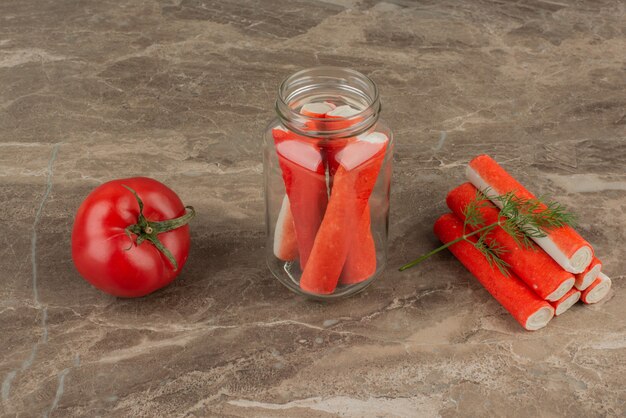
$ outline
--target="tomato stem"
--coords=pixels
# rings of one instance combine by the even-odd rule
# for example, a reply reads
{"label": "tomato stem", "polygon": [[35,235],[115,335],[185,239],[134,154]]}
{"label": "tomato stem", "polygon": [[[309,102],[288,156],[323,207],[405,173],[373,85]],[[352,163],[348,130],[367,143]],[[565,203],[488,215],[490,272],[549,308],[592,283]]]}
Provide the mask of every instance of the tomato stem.
{"label": "tomato stem", "polygon": [[[149,221],[143,214],[143,202],[134,189],[124,185],[123,186],[133,194],[137,201],[139,206],[139,216],[136,224],[130,225],[124,231],[131,241],[131,246],[128,250],[134,245],[140,245],[146,240],[152,243],[170,262],[174,268],[174,270],[178,270],[178,265],[176,259],[172,254],[163,244],[158,238],[158,234],[170,231],[181,227],[187,224],[195,215],[195,209],[191,206],[185,206],[186,214],[174,219],[161,221]],[[136,235],[137,237],[134,243],[130,234]]]}

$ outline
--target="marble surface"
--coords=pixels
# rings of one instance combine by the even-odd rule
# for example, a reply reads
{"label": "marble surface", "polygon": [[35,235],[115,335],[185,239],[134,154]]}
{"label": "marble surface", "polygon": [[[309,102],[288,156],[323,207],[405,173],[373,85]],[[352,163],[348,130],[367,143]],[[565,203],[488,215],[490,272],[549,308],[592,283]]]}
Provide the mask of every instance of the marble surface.
{"label": "marble surface", "polygon": [[[434,416],[606,417],[626,414],[626,263],[622,246],[626,238],[626,6],[621,0],[363,1],[194,0],[130,1],[4,0],[0,5],[0,416],[229,416],[233,417]],[[277,82],[297,69],[322,64],[353,67],[371,76],[381,87],[385,117],[397,134],[392,208],[389,270],[363,294],[331,305],[304,301],[283,288],[265,268],[260,135],[272,115]],[[594,244],[614,282],[609,298],[594,306],[578,305],[539,332],[525,332],[448,253],[402,274],[394,268],[438,244],[430,229],[436,217],[445,211],[445,192],[462,181],[464,165],[474,154],[490,153],[534,192],[551,194],[578,214],[581,233]],[[193,250],[182,275],[169,287],[140,300],[118,300],[92,288],[74,271],[68,246],[74,211],[89,191],[106,180],[142,174],[164,181],[200,213],[192,225]]]}

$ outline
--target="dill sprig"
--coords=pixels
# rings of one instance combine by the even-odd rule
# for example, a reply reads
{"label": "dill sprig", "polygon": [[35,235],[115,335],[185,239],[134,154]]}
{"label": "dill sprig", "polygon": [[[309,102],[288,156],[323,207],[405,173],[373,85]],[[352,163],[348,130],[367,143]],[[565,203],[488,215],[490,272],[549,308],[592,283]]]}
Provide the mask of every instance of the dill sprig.
{"label": "dill sprig", "polygon": [[[492,268],[496,268],[506,276],[510,276],[509,265],[501,257],[508,250],[489,236],[489,232],[497,227],[501,227],[506,233],[512,237],[519,246],[530,249],[537,249],[532,239],[545,237],[550,230],[575,223],[575,217],[557,202],[551,201],[544,202],[544,197],[528,199],[518,197],[512,192],[501,195],[490,194],[490,190],[478,191],[475,196],[464,209],[463,236],[437,248],[402,266],[399,271],[403,271],[416,265],[456,243],[464,240],[470,243],[483,254]],[[496,222],[487,224],[480,210],[491,205],[490,199],[501,208]],[[468,239],[478,234],[478,240]]]}

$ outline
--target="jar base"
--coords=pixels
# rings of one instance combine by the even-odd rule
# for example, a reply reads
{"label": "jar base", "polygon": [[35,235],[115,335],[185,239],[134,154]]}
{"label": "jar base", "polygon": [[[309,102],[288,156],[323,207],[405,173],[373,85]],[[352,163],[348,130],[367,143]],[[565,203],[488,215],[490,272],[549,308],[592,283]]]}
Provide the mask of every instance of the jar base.
{"label": "jar base", "polygon": [[316,294],[307,292],[301,289],[299,283],[299,278],[301,274],[300,266],[298,261],[284,261],[276,259],[272,260],[268,258],[267,265],[272,274],[287,288],[293,292],[310,300],[325,301],[337,300],[352,296],[363,291],[371,285],[383,272],[385,268],[385,263],[380,263],[373,275],[367,279],[355,284],[343,285],[339,284],[332,294]]}

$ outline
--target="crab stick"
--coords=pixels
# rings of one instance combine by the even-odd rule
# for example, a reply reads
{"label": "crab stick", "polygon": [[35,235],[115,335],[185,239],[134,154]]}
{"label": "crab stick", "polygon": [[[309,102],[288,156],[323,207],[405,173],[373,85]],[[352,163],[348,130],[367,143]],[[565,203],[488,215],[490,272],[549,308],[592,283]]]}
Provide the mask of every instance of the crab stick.
{"label": "crab stick", "polygon": [[[327,113],[326,116],[328,118],[350,118],[356,115],[361,112],[361,111],[348,105],[342,105],[336,107]],[[350,125],[354,124],[353,120]]]}
{"label": "crab stick", "polygon": [[298,256],[298,245],[295,231],[295,227],[293,217],[291,213],[290,205],[288,197],[284,196],[275,229],[273,250],[276,257],[281,260],[286,261],[290,261],[296,259]]}
{"label": "crab stick", "polygon": [[335,290],[349,251],[354,241],[358,226],[374,186],[383,162],[388,141],[386,135],[374,133],[360,138],[350,143],[337,153],[336,158],[339,163],[327,209],[316,237],[311,254],[301,277],[300,285],[303,290],[316,294],[330,294]]}
{"label": "crab stick", "polygon": [[[498,225],[487,233],[488,240],[494,240],[506,250],[499,257],[508,264],[513,272],[540,297],[549,301],[559,301],[574,285],[575,280],[573,275],[565,271],[548,255],[542,249],[535,246],[528,248],[518,244],[514,238]],[[450,209],[459,219],[464,220],[467,206],[476,198],[478,191],[471,183],[465,183],[450,192],[446,199],[447,204]],[[500,218],[499,210],[489,202],[481,202],[479,210],[485,223],[484,226],[498,222]]]}
{"label": "crab stick", "polygon": [[[310,106],[304,105],[301,109],[300,113],[307,116],[315,118],[324,118],[321,120],[312,120],[307,122],[307,127],[320,131],[339,131],[350,128],[353,125],[364,120],[357,116],[361,111],[348,105],[342,105],[331,108],[332,104],[327,102],[321,103],[311,103]],[[320,112],[327,110],[324,114]]]}
{"label": "crab stick", "polygon": [[595,255],[590,265],[581,273],[575,275],[575,285],[577,289],[582,291],[589,287],[597,278],[601,272],[602,267],[602,263]]}
{"label": "crab stick", "polygon": [[[355,237],[349,250],[340,278],[340,283],[345,285],[358,283],[367,280],[376,272],[376,250],[374,241],[371,231],[371,225],[369,204],[367,204],[357,228]],[[347,128],[360,120],[347,121],[342,119],[356,116],[360,111],[348,105],[336,106],[328,102],[307,103],[301,108],[300,113],[310,117],[331,119],[337,119],[337,121],[328,123],[324,121],[319,121],[309,126],[315,126],[317,130]],[[348,143],[353,141],[357,138],[333,138],[326,142],[323,149],[329,176],[329,186],[331,193],[335,174],[339,167],[336,156]]]}
{"label": "crab stick", "polygon": [[300,110],[300,114],[310,117],[317,118],[324,118],[328,112],[334,111],[335,106],[330,103],[326,102],[314,102],[308,103],[303,105]]}
{"label": "crab stick", "polygon": [[278,158],[283,177],[293,219],[294,226],[298,244],[298,250],[301,268],[305,268],[328,201],[325,170],[321,153],[318,146],[314,143],[290,132],[286,132],[280,129],[274,129],[273,131]]}
{"label": "crab stick", "polygon": [[551,303],[555,310],[555,315],[558,316],[565,312],[579,300],[581,296],[581,292],[576,288],[572,288],[560,299]]}
{"label": "crab stick", "polygon": [[[296,237],[294,221],[289,204],[289,197],[285,196],[282,203],[275,229],[273,250],[276,257],[284,261],[290,261],[296,258],[298,254],[298,242]],[[333,110],[336,106],[330,103],[324,102],[316,102],[303,105],[300,110],[300,114],[314,118],[323,118],[327,112]],[[281,127],[273,128],[272,132],[276,144],[283,141],[298,139],[296,135]],[[302,267],[306,260],[301,260]],[[309,236],[311,234],[306,234],[305,237]],[[306,243],[302,243],[308,247]]]}
{"label": "crab stick", "polygon": [[310,130],[323,132],[329,129],[326,125],[325,121],[323,120],[329,112],[333,111],[337,106],[330,102],[313,102],[304,104],[300,109],[299,113],[310,118],[314,118],[305,122],[305,126]]}
{"label": "crab stick", "polygon": [[[482,253],[470,242],[463,240],[450,246],[449,249],[455,256],[474,276],[497,301],[527,330],[537,330],[546,326],[554,314],[554,309],[549,303],[542,299],[533,292],[515,275],[508,277],[501,273],[496,267],[492,267]],[[449,213],[440,217],[435,223],[434,232],[443,243],[448,243],[463,236],[463,222],[453,214]],[[476,243],[475,236],[467,239]]]}
{"label": "crab stick", "polygon": [[[590,244],[585,240],[569,225],[545,231],[546,236],[532,239],[564,269],[571,273],[582,273],[592,261],[593,255],[593,250]],[[496,205],[501,206],[501,202],[493,199],[496,195],[501,195],[511,192],[519,199],[536,199],[534,195],[525,188],[490,157],[486,155],[481,155],[471,160],[467,168],[466,174],[470,182],[492,199]]]}
{"label": "crab stick", "polygon": [[[336,159],[336,155],[349,143],[354,141],[356,137],[350,137],[348,138],[332,138],[324,144],[325,153],[329,175],[329,184],[331,188],[334,176],[338,168],[339,164]],[[325,122],[324,129],[345,129],[358,122],[359,121],[351,121],[343,120],[343,118],[355,115],[360,111],[347,105],[342,105],[325,114],[325,118],[331,121],[336,118],[338,120],[334,122]],[[331,124],[337,125],[330,128]]]}
{"label": "crab stick", "polygon": [[592,304],[596,303],[605,298],[610,290],[612,282],[610,278],[601,272],[593,283],[582,292],[581,300],[586,304]]}
{"label": "crab stick", "polygon": [[[349,118],[358,114],[360,111],[348,105],[343,105],[335,108],[324,115],[324,117],[330,121],[324,122],[326,125],[331,126],[333,130],[338,129],[345,129],[361,121],[360,117],[355,120],[344,120],[344,118]],[[337,170],[338,164],[335,157],[337,153],[347,145],[347,143],[354,141],[354,137],[350,138],[334,138],[327,142],[325,147],[327,153],[329,174],[332,178]],[[332,120],[336,118],[336,122]]]}
{"label": "crab stick", "polygon": [[[340,279],[340,284],[353,284],[361,282],[368,279],[375,273],[376,267],[376,250],[374,240],[371,231],[370,209],[368,203],[357,228],[356,235],[347,257]],[[330,143],[326,151],[329,174],[330,179],[329,183],[331,187],[338,164],[336,160],[336,154],[352,139],[342,140],[340,139]],[[337,107],[329,112],[324,116],[328,119],[349,118],[357,115],[360,111],[348,105],[343,105]],[[334,129],[346,128],[360,121],[359,117],[356,120],[335,122]]]}

